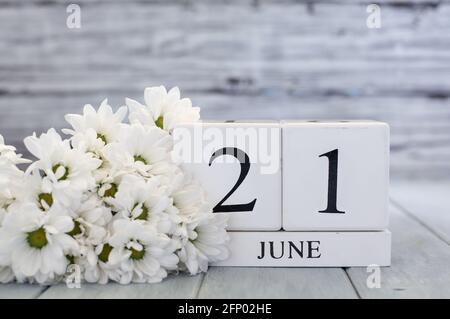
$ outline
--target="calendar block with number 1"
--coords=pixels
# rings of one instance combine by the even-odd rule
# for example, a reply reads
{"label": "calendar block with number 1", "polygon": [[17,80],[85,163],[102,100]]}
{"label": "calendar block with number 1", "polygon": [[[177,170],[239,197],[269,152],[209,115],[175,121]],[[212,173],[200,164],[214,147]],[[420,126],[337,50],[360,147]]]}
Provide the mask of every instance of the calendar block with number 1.
{"label": "calendar block with number 1", "polygon": [[334,230],[338,231],[353,230],[381,230],[386,228],[388,224],[389,145],[389,127],[384,123],[372,121],[282,121],[283,147],[282,153],[283,163],[283,228],[290,231],[305,230]]}

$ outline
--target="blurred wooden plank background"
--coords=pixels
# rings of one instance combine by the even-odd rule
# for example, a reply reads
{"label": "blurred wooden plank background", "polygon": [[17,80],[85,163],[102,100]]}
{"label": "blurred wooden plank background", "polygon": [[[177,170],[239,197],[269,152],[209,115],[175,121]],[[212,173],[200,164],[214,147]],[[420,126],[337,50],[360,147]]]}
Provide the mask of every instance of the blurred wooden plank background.
{"label": "blurred wooden plank background", "polygon": [[[97,106],[106,96],[114,107],[122,105],[126,96],[142,100],[143,87],[153,85],[179,86],[184,94],[202,107],[203,118],[239,119],[286,118],[368,118],[386,121],[391,125],[392,141],[392,177],[397,178],[449,178],[450,169],[450,2],[433,0],[397,1],[381,0],[381,29],[369,29],[366,25],[368,1],[248,1],[227,0],[213,1],[123,1],[102,0],[65,1],[51,0],[0,0],[0,133],[21,151],[25,152],[21,139],[35,131],[39,133],[52,126],[60,128],[65,126],[63,115],[69,112],[80,112],[86,102]],[[81,5],[81,29],[69,29],[66,25],[66,7],[71,1]]]}

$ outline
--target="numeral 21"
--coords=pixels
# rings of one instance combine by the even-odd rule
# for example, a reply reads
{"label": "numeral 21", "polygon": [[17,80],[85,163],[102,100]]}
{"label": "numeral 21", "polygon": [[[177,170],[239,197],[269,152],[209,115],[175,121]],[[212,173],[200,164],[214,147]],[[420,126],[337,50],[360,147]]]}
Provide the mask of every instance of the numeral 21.
{"label": "numeral 21", "polygon": [[[243,151],[234,147],[225,147],[214,152],[211,157],[208,165],[211,166],[214,160],[219,157],[225,155],[231,155],[240,161],[240,165],[241,169],[239,177],[236,183],[233,187],[217,205],[213,208],[213,212],[217,213],[218,212],[238,212],[253,211],[256,202],[256,198],[252,201],[246,204],[223,205],[223,204],[237,189],[245,179],[250,169],[250,161],[248,155]],[[338,163],[338,149],[334,149],[334,150],[320,155],[319,157],[327,157],[329,162],[328,175],[328,197],[326,209],[319,211],[319,213],[335,213],[344,214],[345,212],[337,209],[337,185]]]}

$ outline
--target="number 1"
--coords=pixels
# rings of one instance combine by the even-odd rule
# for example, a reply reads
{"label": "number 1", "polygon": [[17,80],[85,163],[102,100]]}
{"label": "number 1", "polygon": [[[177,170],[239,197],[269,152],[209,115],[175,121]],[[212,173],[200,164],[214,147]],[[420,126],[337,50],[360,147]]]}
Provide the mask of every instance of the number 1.
{"label": "number 1", "polygon": [[331,151],[323,154],[318,157],[324,156],[328,158],[329,163],[328,182],[328,198],[327,209],[319,211],[319,213],[338,213],[343,214],[346,212],[337,210],[337,184],[338,162],[338,148]]}

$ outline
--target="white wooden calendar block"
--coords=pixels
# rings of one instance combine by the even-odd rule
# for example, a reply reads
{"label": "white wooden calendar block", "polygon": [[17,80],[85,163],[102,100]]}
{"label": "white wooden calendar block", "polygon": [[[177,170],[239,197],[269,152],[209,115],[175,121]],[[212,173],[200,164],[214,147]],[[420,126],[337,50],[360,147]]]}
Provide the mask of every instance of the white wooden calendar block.
{"label": "white wooden calendar block", "polygon": [[283,195],[283,229],[291,231],[302,230],[381,230],[386,228],[388,224],[389,147],[389,127],[386,123],[371,121],[282,121]]}
{"label": "white wooden calendar block", "polygon": [[214,266],[269,267],[346,267],[375,265],[382,266],[389,266],[391,261],[391,233],[387,231],[361,232],[297,232],[279,231],[277,232],[229,232],[230,238],[230,256],[227,260],[215,263]]}
{"label": "white wooden calendar block", "polygon": [[173,133],[175,141],[174,153],[181,161],[184,170],[191,173],[195,179],[199,181],[206,191],[209,202],[213,204],[215,213],[230,214],[228,230],[281,230],[281,165],[280,161],[281,153],[281,131],[279,123],[274,121],[244,122],[226,122],[210,121],[178,126]]}

